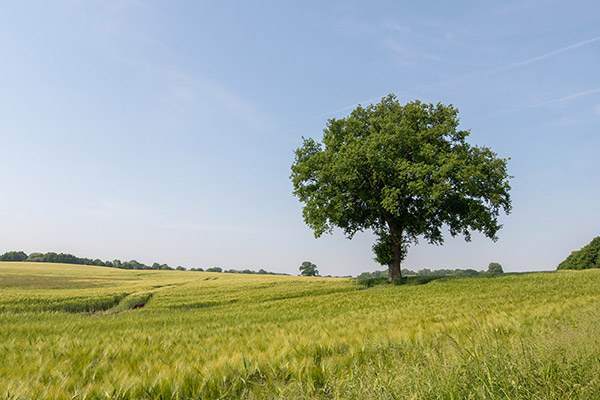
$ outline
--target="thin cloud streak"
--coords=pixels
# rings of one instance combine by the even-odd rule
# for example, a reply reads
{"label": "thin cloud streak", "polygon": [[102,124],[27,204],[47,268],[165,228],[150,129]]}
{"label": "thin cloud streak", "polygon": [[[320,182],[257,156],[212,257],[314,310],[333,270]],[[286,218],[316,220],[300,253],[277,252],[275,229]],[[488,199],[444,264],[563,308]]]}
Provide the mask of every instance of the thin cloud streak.
{"label": "thin cloud streak", "polygon": [[536,103],[536,104],[530,107],[530,108],[543,106],[551,104],[564,102],[578,97],[584,96],[595,93],[599,93],[600,92],[600,88],[596,88],[596,89],[589,90],[571,95],[556,99],[540,103]]}
{"label": "thin cloud streak", "polygon": [[215,233],[218,232],[244,234],[263,234],[270,231],[264,229],[260,229],[242,226],[215,225],[190,222],[181,222],[177,223],[171,223],[166,225],[162,225],[161,228],[186,231],[207,232],[211,232]]}
{"label": "thin cloud streak", "polygon": [[[435,82],[430,84],[418,86],[400,92],[406,92],[432,88],[437,86],[454,82],[459,82],[469,78],[489,76],[504,72],[543,60],[562,53],[600,41],[600,35],[596,37],[575,43],[568,46],[557,49],[544,54],[515,63],[500,67],[485,70],[468,74],[458,77]],[[311,119],[317,119],[321,118],[354,108],[359,105],[375,101],[385,97],[384,95],[356,103],[353,105],[342,108],[315,116]],[[595,90],[575,94],[571,96],[576,97],[587,94],[594,93]],[[573,97],[568,96],[568,98],[552,100],[552,102],[564,101]],[[537,104],[529,107],[536,107],[541,104]]]}
{"label": "thin cloud streak", "polygon": [[360,104],[364,104],[379,100],[385,96],[380,96],[382,97],[375,97],[355,104],[332,111],[322,114],[316,116],[312,118],[312,120],[317,119],[334,114],[351,109],[357,108],[356,107]]}
{"label": "thin cloud streak", "polygon": [[542,60],[573,49],[577,48],[582,47],[600,40],[600,36],[598,36],[593,38],[570,45],[541,55],[500,68],[491,70],[488,72],[491,74],[505,71],[523,66]]}
{"label": "thin cloud streak", "polygon": [[600,93],[600,88],[598,88],[589,90],[573,94],[559,98],[541,102],[535,103],[531,105],[520,107],[511,108],[498,111],[492,113],[477,117],[476,117],[471,120],[479,120],[499,115],[507,114],[520,111],[537,108],[553,104],[561,103],[566,102],[579,97],[585,96],[596,93]]}

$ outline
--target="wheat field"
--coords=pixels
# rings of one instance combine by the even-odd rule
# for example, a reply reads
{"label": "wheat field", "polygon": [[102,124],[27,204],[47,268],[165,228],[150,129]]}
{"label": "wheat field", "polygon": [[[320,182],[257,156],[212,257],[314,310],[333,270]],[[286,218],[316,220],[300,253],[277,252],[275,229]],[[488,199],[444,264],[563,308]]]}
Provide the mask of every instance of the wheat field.
{"label": "wheat field", "polygon": [[368,289],[347,278],[323,278],[174,271],[140,271],[76,265],[0,262],[0,398],[13,399],[356,399],[588,399],[600,397],[600,270],[505,275],[493,278],[467,278],[438,280],[422,285],[380,285]]}

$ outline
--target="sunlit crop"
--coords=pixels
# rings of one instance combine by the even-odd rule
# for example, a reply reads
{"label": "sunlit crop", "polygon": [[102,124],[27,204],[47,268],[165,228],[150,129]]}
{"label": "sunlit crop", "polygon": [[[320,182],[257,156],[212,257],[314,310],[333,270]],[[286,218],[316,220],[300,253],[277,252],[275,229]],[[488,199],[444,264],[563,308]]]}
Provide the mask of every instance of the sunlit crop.
{"label": "sunlit crop", "polygon": [[70,399],[341,398],[345,399],[440,398],[520,398],[524,399],[597,398],[600,386],[600,270],[510,275],[494,278],[472,278],[439,280],[417,286],[377,286],[366,290],[350,279],[229,274],[182,271],[133,271],[96,267],[52,264],[0,263],[0,399]]}

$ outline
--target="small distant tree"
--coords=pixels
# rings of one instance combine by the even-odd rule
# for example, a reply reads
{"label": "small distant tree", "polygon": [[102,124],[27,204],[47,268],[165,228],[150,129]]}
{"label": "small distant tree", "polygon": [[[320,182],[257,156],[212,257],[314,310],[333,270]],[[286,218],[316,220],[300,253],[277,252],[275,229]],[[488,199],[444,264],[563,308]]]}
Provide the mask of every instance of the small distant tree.
{"label": "small distant tree", "polygon": [[181,271],[187,270],[182,266],[178,266],[177,265],[176,270]]}
{"label": "small distant tree", "polygon": [[220,267],[211,267],[206,269],[206,272],[223,272],[222,268]]}
{"label": "small distant tree", "polygon": [[300,271],[302,276],[318,276],[319,273],[317,269],[316,270],[317,266],[308,261],[304,261],[300,267],[299,268]]}
{"label": "small distant tree", "polygon": [[488,267],[488,268],[487,272],[490,274],[500,274],[504,273],[501,264],[500,264],[496,262],[491,262]]}

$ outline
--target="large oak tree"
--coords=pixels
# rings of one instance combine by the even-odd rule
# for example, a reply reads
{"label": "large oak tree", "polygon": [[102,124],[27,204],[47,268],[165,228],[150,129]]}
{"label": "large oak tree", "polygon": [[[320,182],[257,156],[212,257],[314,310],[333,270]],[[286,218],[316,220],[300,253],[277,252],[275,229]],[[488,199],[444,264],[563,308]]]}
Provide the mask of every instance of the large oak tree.
{"label": "large oak tree", "polygon": [[357,232],[369,229],[375,233],[377,240],[373,247],[378,262],[389,267],[389,280],[401,279],[401,263],[406,256],[408,247],[422,237],[432,244],[443,244],[443,227],[453,236],[462,234],[468,242],[472,231],[479,231],[494,241],[501,226],[497,220],[501,210],[507,213],[511,210],[509,177],[505,160],[486,147],[472,146],[465,141],[470,131],[458,129],[458,112],[453,106],[426,104],[416,101],[401,105],[394,95],[388,95],[377,104],[366,107],[359,106],[346,118],[329,120],[321,142],[305,138],[302,146],[295,151],[295,160],[291,168],[294,193],[304,205],[303,210],[304,219],[317,238],[339,226],[350,239]]}

